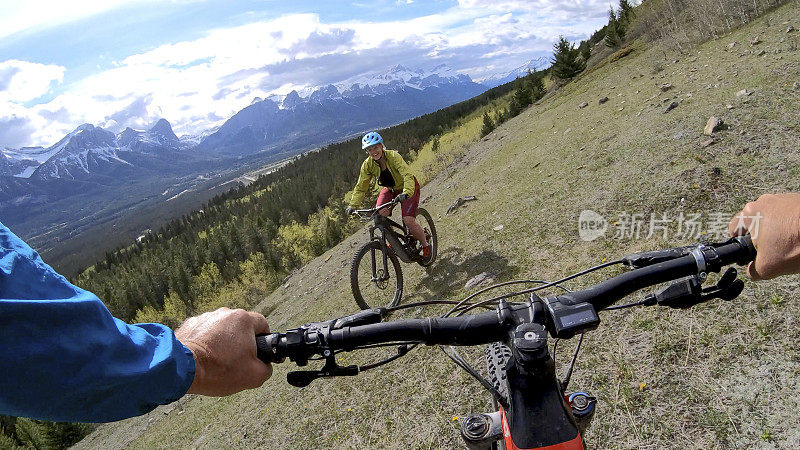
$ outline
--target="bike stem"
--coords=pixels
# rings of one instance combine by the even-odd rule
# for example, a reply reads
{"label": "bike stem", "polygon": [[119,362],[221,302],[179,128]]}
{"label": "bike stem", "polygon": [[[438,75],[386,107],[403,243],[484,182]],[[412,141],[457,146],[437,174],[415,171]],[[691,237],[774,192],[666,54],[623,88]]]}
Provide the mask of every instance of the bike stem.
{"label": "bike stem", "polygon": [[[491,443],[503,437],[500,424],[505,423],[515,448],[537,448],[561,444],[582,446],[580,432],[587,424],[579,424],[573,414],[572,408],[565,398],[556,375],[555,364],[548,347],[548,333],[545,327],[548,317],[546,306],[539,297],[532,295],[529,301],[522,305],[510,305],[502,299],[498,307],[498,313],[502,321],[512,326],[505,344],[511,348],[512,360],[505,371],[508,391],[507,408],[501,406],[499,413],[470,415],[462,424],[462,437],[470,449],[490,448]],[[547,422],[547,427],[538,426]]]}

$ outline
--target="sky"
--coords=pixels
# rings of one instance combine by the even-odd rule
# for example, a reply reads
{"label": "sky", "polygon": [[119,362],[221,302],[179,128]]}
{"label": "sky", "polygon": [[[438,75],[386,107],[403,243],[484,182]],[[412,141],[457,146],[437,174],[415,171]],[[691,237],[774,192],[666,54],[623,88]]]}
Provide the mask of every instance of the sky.
{"label": "sky", "polygon": [[340,82],[359,76],[383,72],[399,64],[414,69],[429,69],[442,64],[477,81],[493,74],[506,73],[532,59],[551,55],[553,43],[562,35],[575,42],[584,39],[607,22],[608,3],[598,0],[394,0],[324,1],[288,0],[0,0],[0,147],[50,146],[81,124],[90,123],[118,133],[126,127],[145,130],[161,118],[169,120],[177,135],[197,134],[217,126],[258,97],[263,98]]}

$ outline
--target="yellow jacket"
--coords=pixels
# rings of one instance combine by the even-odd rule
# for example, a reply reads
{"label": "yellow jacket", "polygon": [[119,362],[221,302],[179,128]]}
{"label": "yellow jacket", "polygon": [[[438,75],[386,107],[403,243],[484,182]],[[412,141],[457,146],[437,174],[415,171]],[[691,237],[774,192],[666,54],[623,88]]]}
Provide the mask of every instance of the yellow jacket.
{"label": "yellow jacket", "polygon": [[[395,186],[391,187],[394,191],[401,190],[410,197],[414,195],[415,191],[415,186],[414,177],[408,165],[398,152],[384,149],[384,153],[388,168],[395,182]],[[354,207],[358,207],[371,186],[375,184],[380,176],[380,167],[379,163],[368,156],[366,160],[361,165],[359,177],[351,197],[350,206]]]}

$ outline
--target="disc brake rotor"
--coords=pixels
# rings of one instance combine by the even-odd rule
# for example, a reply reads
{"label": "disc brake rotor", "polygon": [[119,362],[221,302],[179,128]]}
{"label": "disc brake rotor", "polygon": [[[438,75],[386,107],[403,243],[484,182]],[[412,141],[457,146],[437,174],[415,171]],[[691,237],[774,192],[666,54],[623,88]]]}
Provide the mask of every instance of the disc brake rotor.
{"label": "disc brake rotor", "polygon": [[388,285],[388,278],[385,273],[384,269],[378,269],[376,273],[377,277],[377,279],[373,281],[379,289],[385,289]]}

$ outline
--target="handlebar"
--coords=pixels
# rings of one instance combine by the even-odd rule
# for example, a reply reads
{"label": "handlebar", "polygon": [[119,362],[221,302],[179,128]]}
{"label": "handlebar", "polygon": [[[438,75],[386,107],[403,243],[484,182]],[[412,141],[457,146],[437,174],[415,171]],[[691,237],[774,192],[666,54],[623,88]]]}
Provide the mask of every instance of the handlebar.
{"label": "handlebar", "polygon": [[436,317],[421,319],[410,319],[367,325],[343,328],[331,331],[328,342],[331,347],[343,350],[350,350],[355,346],[375,344],[396,341],[407,341],[423,343],[427,345],[454,345],[463,346],[476,345],[503,339],[503,328],[497,312],[487,312],[480,314],[446,318]]}
{"label": "handlebar", "polygon": [[517,326],[547,315],[548,330],[556,337],[571,337],[577,328],[562,333],[561,327],[569,321],[583,321],[587,324],[581,331],[592,329],[600,323],[595,311],[604,309],[637,290],[685,277],[696,276],[703,282],[708,272],[719,272],[722,267],[733,264],[743,265],[753,260],[756,253],[750,236],[746,235],[716,244],[701,244],[672,253],[672,259],[650,258],[647,264],[583,290],[540,299],[534,295],[528,303],[511,305],[502,302],[496,311],[464,316],[443,318],[408,319],[379,323],[386,314],[386,309],[378,308],[327,322],[307,324],[284,333],[276,333],[256,337],[258,358],[267,363],[279,363],[289,358],[301,367],[312,357],[319,354],[329,358],[335,351],[349,351],[361,346],[394,342],[468,346],[504,341]]}
{"label": "handlebar", "polygon": [[605,281],[586,289],[559,296],[562,303],[568,304],[589,303],[599,310],[604,309],[630,294],[643,288],[674,280],[691,275],[698,274],[704,279],[708,272],[719,272],[722,267],[733,264],[744,265],[753,260],[756,254],[750,235],[733,238],[721,244],[702,244],[692,247],[682,247],[689,253],[670,260],[654,262],[650,265],[638,268]]}
{"label": "handlebar", "polygon": [[397,196],[395,198],[386,203],[382,204],[372,208],[356,210],[353,211],[353,214],[361,215],[365,216],[374,214],[382,209],[387,207],[394,206],[399,203],[397,200]]}

